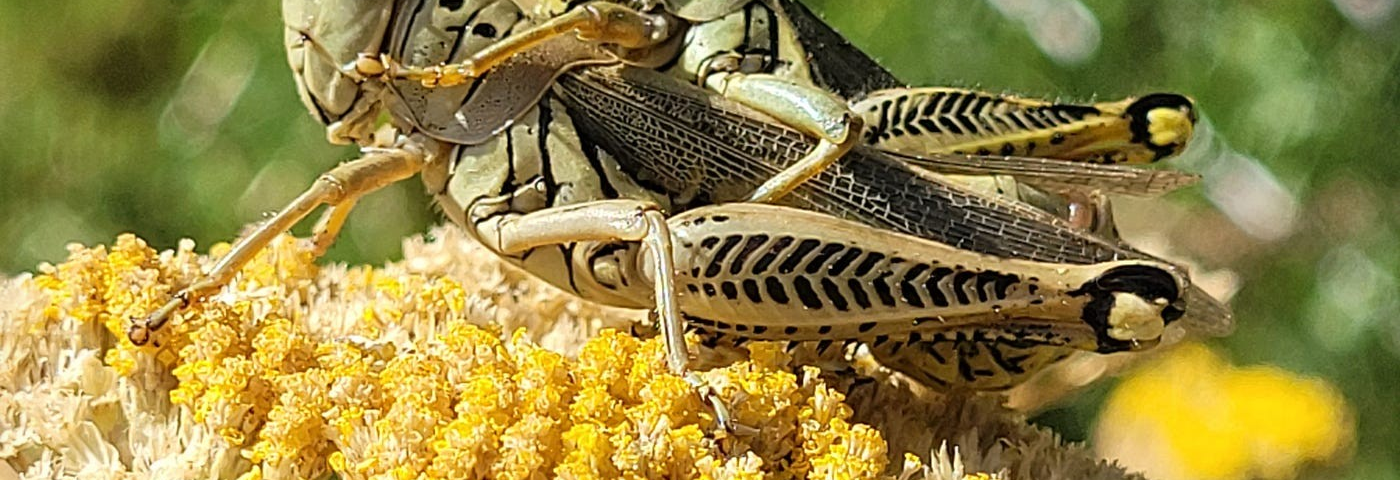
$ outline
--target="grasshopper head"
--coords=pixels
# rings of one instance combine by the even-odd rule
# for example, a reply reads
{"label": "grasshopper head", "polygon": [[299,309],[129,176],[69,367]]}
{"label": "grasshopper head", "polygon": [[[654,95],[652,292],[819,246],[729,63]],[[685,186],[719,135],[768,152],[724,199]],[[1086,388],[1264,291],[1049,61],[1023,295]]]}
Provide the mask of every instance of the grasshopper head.
{"label": "grasshopper head", "polygon": [[1182,95],[1165,93],[1146,95],[1134,101],[1126,109],[1133,142],[1142,145],[1155,154],[1153,161],[1178,154],[1185,148],[1192,135],[1197,117],[1192,100]]}
{"label": "grasshopper head", "polygon": [[394,0],[284,0],[285,46],[302,101],[314,116],[328,126],[328,136],[333,143],[349,143],[369,140],[380,109],[377,86],[356,72],[355,63],[362,55],[375,56],[380,52],[388,34],[389,24],[396,6]]}

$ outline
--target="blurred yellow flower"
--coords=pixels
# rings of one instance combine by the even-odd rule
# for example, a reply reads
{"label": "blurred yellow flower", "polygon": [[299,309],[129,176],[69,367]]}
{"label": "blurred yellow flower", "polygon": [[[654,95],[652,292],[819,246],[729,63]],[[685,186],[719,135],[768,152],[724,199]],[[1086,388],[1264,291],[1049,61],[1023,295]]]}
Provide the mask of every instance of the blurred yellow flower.
{"label": "blurred yellow flower", "polygon": [[1321,380],[1302,377],[1274,367],[1233,367],[1210,350],[1197,344],[1186,344],[1138,368],[1113,391],[1099,418],[1094,440],[1099,453],[1159,479],[1227,480],[1256,478],[1279,480],[1294,478],[1305,465],[1329,463],[1347,456],[1353,440],[1353,423],[1348,406],[1333,387]]}

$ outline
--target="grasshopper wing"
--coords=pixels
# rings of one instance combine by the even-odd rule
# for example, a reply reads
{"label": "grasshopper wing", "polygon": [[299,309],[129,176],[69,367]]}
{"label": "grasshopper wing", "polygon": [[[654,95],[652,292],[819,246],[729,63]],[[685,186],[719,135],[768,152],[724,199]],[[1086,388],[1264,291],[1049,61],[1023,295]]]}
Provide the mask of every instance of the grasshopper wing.
{"label": "grasshopper wing", "polygon": [[1009,175],[1051,191],[1065,191],[1082,190],[1142,197],[1158,196],[1199,182],[1199,175],[1170,170],[1152,170],[1129,166],[1097,164],[1070,160],[1047,158],[950,154],[913,155],[894,152],[885,152],[891,157],[913,166],[944,174],[975,175]]}

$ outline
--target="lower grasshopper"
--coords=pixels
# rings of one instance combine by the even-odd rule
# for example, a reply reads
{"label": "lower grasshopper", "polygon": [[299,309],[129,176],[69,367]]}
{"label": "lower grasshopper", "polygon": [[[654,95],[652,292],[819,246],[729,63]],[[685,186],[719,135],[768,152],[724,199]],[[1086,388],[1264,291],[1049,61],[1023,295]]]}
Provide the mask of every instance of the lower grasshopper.
{"label": "lower grasshopper", "polygon": [[[406,2],[285,3],[289,53],[305,103],[325,123],[332,139],[366,144],[365,156],[325,173],[306,193],[243,239],[209,273],[129,332],[133,343],[144,343],[170,314],[220,288],[255,251],[320,205],[331,205],[314,237],[319,248],[328,245],[359,196],[418,173],[451,218],[504,258],[577,295],[614,305],[656,309],[670,349],[669,363],[682,374],[688,357],[681,333],[686,322],[715,333],[781,340],[865,340],[882,349],[893,365],[931,383],[993,389],[1008,386],[1072,348],[1109,352],[1150,346],[1187,305],[1200,306],[1181,270],[1108,240],[1089,235],[1042,211],[980,195],[910,168],[917,161],[951,157],[903,157],[839,142],[689,88],[671,78],[636,68],[571,70],[554,89],[534,89],[553,82],[560,65],[616,62],[614,54],[574,35],[547,36],[482,80],[459,86],[417,84],[425,78],[394,65],[432,65],[493,48],[500,37],[530,31],[513,2],[480,1],[423,9]],[[497,119],[471,142],[424,119],[457,118],[456,126],[473,124],[464,105],[522,104],[533,106],[520,115],[485,109],[479,112]],[[785,206],[722,202],[750,199],[794,168],[801,174],[768,195]],[[373,120],[386,111],[399,135],[387,142],[372,143]],[[834,166],[807,170],[814,153],[835,148],[850,151]],[[533,79],[514,94],[499,78]],[[442,32],[456,32],[457,41],[442,42]]]}

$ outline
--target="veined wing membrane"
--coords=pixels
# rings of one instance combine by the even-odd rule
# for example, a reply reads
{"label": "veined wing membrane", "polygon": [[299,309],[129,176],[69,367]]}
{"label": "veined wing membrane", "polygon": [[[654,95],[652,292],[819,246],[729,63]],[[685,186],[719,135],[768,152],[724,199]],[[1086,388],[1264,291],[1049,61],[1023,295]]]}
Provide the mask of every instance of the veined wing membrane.
{"label": "veined wing membrane", "polygon": [[914,166],[945,174],[974,175],[1011,175],[1023,181],[1055,191],[1072,190],[1086,190],[1112,194],[1149,197],[1164,194],[1199,182],[1199,176],[1173,170],[1153,170],[1130,166],[1097,164],[1066,160],[1046,158],[949,154],[911,155],[894,152],[884,152],[889,156]]}
{"label": "veined wing membrane", "polygon": [[[640,69],[588,68],[564,76],[557,91],[581,130],[613,153],[623,167],[670,196],[678,210],[707,204],[740,201],[756,186],[797,159],[813,141],[795,131],[753,116],[743,107],[661,75]],[[1077,232],[1057,217],[1025,205],[982,196],[955,185],[918,172],[884,152],[859,146],[843,159],[796,189],[783,203],[947,243],[960,248],[1006,257],[1061,263],[1085,264],[1143,255],[1126,254],[1115,242]]]}
{"label": "veined wing membrane", "polygon": [[[801,158],[815,142],[797,132],[764,120],[733,103],[650,70],[594,67],[572,71],[562,77],[553,92],[571,110],[579,131],[611,152],[623,167],[649,186],[670,196],[677,210],[708,204],[739,201],[769,177]],[[846,155],[842,160],[794,190],[782,203],[937,241],[959,248],[1004,257],[1059,263],[1086,264],[1123,259],[1156,259],[1129,246],[1079,231],[1058,217],[1024,204],[980,195],[931,175],[922,174],[886,152],[859,146]],[[1209,334],[1230,331],[1232,322],[1227,309],[1194,286],[1187,296],[1188,329]]]}

